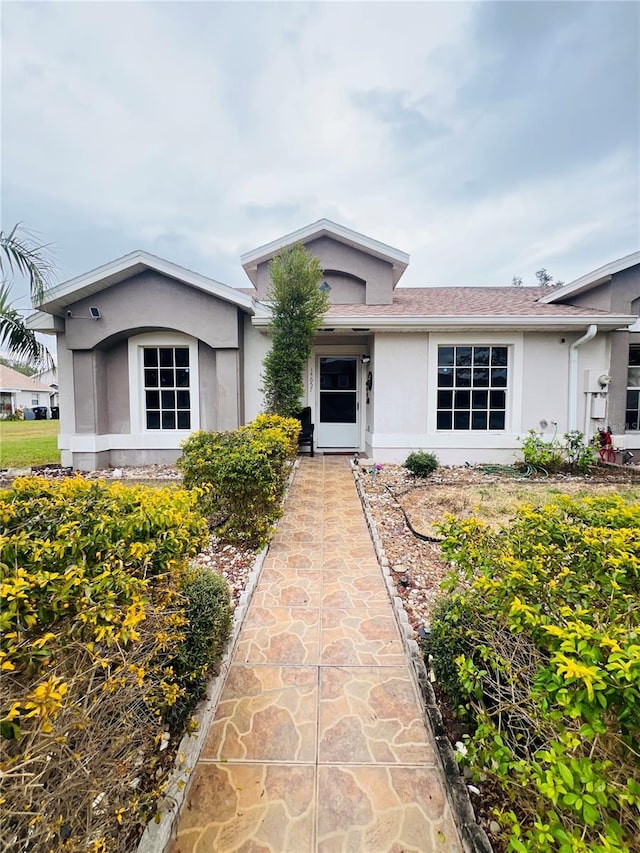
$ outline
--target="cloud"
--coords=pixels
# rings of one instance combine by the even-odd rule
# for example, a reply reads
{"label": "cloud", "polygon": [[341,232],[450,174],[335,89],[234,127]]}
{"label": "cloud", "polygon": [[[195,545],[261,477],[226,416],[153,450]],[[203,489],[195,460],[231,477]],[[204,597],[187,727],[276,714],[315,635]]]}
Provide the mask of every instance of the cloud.
{"label": "cloud", "polygon": [[58,244],[62,278],[77,274],[140,247],[239,287],[249,284],[239,264],[239,254],[325,216],[411,253],[412,263],[402,282],[413,284],[501,283],[542,264],[566,280],[636,247],[638,230],[638,6],[624,3],[22,3],[5,4],[3,15],[2,222],[23,221]]}
{"label": "cloud", "polygon": [[448,128],[442,123],[432,120],[417,106],[412,104],[410,93],[405,91],[394,91],[370,90],[363,92],[357,92],[351,97],[355,106],[370,113],[381,121],[389,126],[395,141],[401,148],[419,146],[448,133]]}

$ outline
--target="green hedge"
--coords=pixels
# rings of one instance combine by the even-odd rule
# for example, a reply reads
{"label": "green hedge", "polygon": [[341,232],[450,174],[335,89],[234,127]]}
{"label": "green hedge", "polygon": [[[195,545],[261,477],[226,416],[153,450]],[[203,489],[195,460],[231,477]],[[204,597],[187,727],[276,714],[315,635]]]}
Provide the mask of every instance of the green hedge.
{"label": "green hedge", "polygon": [[275,415],[263,415],[245,427],[229,432],[196,432],[185,441],[178,467],[183,471],[185,487],[200,489],[200,505],[220,538],[252,546],[262,545],[270,538],[275,520],[279,517],[289,470],[288,463],[296,454],[300,422],[295,419],[282,418]]}
{"label": "green hedge", "polygon": [[52,482],[36,477],[17,480],[12,488],[0,494],[0,665],[3,675],[0,720],[2,758],[0,848],[15,851],[128,851],[153,812],[172,764],[163,746],[180,738],[204,686],[206,675],[221,655],[230,631],[229,592],[223,579],[189,569],[189,559],[199,551],[208,536],[206,523],[197,507],[198,494],[172,488],[158,490],[74,479]]}
{"label": "green hedge", "polygon": [[524,506],[508,529],[496,534],[477,521],[448,519],[440,528],[445,535],[444,553],[458,568],[435,615],[430,646],[436,675],[454,705],[459,703],[471,726],[464,759],[478,779],[489,777],[502,791],[504,807],[495,811],[508,850],[607,853],[637,850],[640,826],[640,506],[626,503],[621,497],[600,497],[578,500],[563,497],[539,510]]}

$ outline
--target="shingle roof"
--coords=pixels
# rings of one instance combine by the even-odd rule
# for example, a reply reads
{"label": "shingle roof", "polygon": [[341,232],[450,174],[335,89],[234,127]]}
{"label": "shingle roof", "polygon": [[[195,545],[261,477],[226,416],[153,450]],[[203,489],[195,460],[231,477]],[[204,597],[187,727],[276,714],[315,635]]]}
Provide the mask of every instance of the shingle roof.
{"label": "shingle roof", "polygon": [[531,287],[430,287],[426,288],[398,288],[394,291],[392,305],[345,304],[331,306],[326,316],[426,316],[519,316],[548,317],[593,316],[600,313],[605,317],[608,312],[568,305],[544,304],[536,300],[549,293],[549,288]]}
{"label": "shingle roof", "polygon": [[42,391],[51,392],[50,386],[40,383],[13,369],[5,365],[0,365],[0,389],[5,390]]}

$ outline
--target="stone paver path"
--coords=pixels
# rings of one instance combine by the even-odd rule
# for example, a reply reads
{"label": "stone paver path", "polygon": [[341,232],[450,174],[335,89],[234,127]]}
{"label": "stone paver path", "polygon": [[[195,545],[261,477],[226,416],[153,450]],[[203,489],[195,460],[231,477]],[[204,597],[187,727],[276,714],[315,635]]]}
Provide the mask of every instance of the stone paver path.
{"label": "stone paver path", "polygon": [[462,850],[446,799],[441,774],[423,719],[418,695],[408,669],[392,609],[369,536],[348,462],[344,457],[320,457],[302,460],[241,632],[219,704],[182,809],[171,853],[222,853],[227,851],[313,853],[424,853]]}

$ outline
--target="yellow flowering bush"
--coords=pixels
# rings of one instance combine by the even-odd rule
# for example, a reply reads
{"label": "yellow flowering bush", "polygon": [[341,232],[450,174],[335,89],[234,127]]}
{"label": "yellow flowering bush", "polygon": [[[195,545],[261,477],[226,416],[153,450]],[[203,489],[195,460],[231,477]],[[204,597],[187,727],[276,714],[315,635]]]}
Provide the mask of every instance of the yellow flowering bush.
{"label": "yellow flowering bush", "polygon": [[294,460],[298,452],[298,442],[301,426],[301,422],[296,418],[289,418],[274,414],[262,414],[258,416],[245,428],[255,433],[259,433],[266,430],[277,430],[285,437],[287,444],[287,457]]}
{"label": "yellow flowering bush", "polygon": [[187,565],[206,540],[207,525],[197,507],[198,493],[174,488],[152,489],[78,478],[55,482],[34,477],[17,480],[12,488],[0,494],[0,657],[3,687],[0,702],[0,849],[16,851],[128,851],[153,812],[171,766],[172,750],[160,750],[158,737],[176,741],[184,732],[212,665],[220,658],[230,630],[229,592],[223,579],[208,573],[205,579]]}
{"label": "yellow flowering bush", "polygon": [[497,533],[475,520],[447,519],[441,527],[444,553],[456,566],[434,619],[430,648],[437,677],[450,699],[471,726],[464,759],[477,778],[491,778],[503,791],[504,807],[495,811],[507,850],[522,853],[534,850],[543,853],[630,853],[640,837],[640,507],[615,496],[574,499],[562,496],[543,508],[522,507],[512,525]]}
{"label": "yellow flowering bush", "polygon": [[185,487],[199,489],[200,504],[219,538],[252,546],[260,546],[267,542],[273,530],[273,524],[280,514],[289,469],[287,463],[295,455],[300,424],[296,419],[288,419],[273,415],[262,415],[245,427],[229,432],[195,432],[184,442],[182,455],[177,464],[183,473]]}

